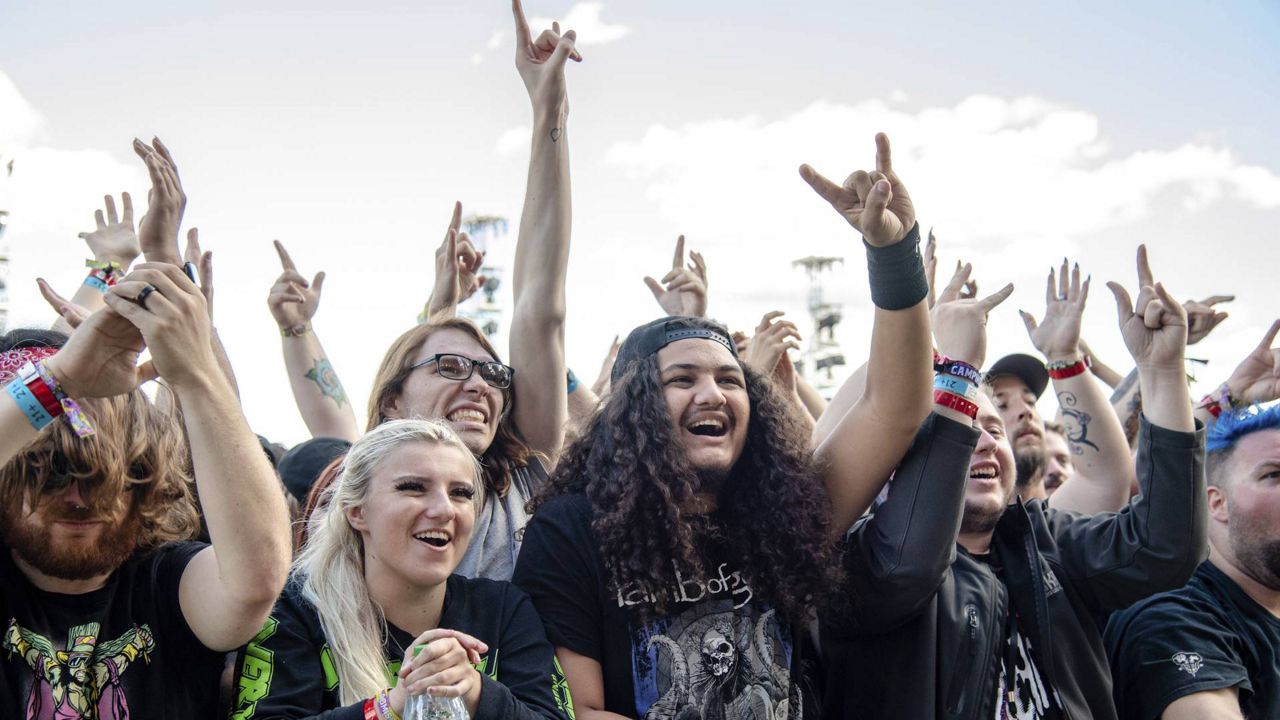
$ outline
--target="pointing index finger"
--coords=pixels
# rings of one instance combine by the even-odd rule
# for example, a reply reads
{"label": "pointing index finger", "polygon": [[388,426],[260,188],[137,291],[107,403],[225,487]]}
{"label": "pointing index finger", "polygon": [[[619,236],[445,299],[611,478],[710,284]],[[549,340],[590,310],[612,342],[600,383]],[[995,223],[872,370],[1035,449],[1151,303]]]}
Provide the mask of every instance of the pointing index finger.
{"label": "pointing index finger", "polygon": [[529,48],[532,44],[532,39],[530,29],[520,0],[513,0],[512,5],[512,9],[516,26],[516,36],[517,44],[522,48]]}
{"label": "pointing index finger", "polygon": [[675,248],[672,267],[675,269],[682,269],[684,262],[684,253],[685,237],[679,234]]}
{"label": "pointing index finger", "polygon": [[288,270],[296,270],[296,267],[289,254],[283,245],[279,240],[274,240],[273,243],[278,254],[283,269]]}

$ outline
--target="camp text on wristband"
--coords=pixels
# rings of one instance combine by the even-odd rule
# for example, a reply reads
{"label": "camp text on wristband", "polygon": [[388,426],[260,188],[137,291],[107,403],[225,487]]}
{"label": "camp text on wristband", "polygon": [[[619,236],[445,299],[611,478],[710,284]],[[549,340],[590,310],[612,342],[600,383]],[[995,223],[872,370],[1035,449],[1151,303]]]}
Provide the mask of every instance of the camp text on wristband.
{"label": "camp text on wristband", "polygon": [[980,385],[982,381],[982,374],[977,368],[966,362],[953,359],[935,352],[933,361],[935,373],[951,375],[968,381],[976,385]]}

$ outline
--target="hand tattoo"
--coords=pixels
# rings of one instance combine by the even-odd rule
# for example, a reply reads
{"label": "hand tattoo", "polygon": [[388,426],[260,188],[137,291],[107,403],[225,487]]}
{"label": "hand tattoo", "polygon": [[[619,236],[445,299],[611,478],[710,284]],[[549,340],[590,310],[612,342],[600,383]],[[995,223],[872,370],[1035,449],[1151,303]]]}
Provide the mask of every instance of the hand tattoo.
{"label": "hand tattoo", "polygon": [[1082,455],[1085,446],[1092,448],[1095,452],[1099,450],[1098,446],[1087,438],[1087,428],[1092,419],[1091,414],[1074,408],[1079,401],[1074,394],[1069,392],[1059,392],[1058,396],[1068,442],[1074,454]]}
{"label": "hand tattoo", "polygon": [[348,401],[345,392],[329,360],[324,357],[316,359],[315,364],[312,369],[308,370],[305,376],[317,384],[322,394],[333,399],[340,408]]}

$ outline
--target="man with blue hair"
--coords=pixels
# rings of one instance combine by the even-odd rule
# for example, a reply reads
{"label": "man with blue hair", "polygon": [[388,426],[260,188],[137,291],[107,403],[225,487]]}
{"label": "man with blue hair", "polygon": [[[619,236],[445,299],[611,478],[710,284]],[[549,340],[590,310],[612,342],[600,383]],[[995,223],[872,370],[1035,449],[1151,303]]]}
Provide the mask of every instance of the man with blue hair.
{"label": "man with blue hair", "polygon": [[1184,588],[1149,598],[1112,617],[1105,640],[1114,675],[1114,693],[1121,716],[1137,720],[1195,718],[1229,719],[1280,718],[1280,406],[1222,413],[1206,442],[1210,555]]}

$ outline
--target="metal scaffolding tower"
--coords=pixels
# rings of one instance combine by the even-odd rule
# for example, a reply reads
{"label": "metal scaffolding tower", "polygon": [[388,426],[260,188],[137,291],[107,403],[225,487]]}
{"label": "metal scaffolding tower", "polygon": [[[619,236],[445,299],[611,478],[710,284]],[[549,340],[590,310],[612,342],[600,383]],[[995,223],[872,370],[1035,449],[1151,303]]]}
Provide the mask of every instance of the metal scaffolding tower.
{"label": "metal scaffolding tower", "polygon": [[793,267],[804,268],[809,280],[808,309],[812,324],[808,345],[797,368],[801,374],[821,394],[829,399],[838,387],[833,372],[834,368],[845,365],[846,360],[835,336],[835,329],[842,319],[842,304],[826,302],[823,285],[823,276],[838,263],[843,264],[843,258],[811,256],[793,261]]}

